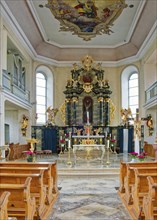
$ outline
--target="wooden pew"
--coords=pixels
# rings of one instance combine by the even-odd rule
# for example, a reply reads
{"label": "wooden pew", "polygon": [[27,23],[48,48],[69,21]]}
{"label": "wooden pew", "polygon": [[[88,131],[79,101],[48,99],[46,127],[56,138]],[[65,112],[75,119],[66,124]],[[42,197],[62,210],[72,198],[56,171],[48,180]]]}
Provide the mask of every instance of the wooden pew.
{"label": "wooden pew", "polygon": [[8,205],[8,216],[11,217],[17,217],[18,220],[21,219],[34,219],[36,208],[35,198],[31,198],[30,193],[30,191],[31,177],[27,177],[27,178],[24,184],[0,184],[0,196],[2,195],[5,190],[9,191],[10,193]]}
{"label": "wooden pew", "polygon": [[127,167],[126,176],[124,182],[125,191],[124,198],[125,202],[126,200],[127,205],[133,204],[132,203],[132,190],[131,192],[133,184],[135,184],[135,174],[134,170],[137,169],[140,174],[147,173],[145,174],[153,173],[157,173],[157,167],[148,167],[150,166],[144,167],[145,166],[141,167],[136,167],[132,166],[132,163],[128,164],[127,163]]}
{"label": "wooden pew", "polygon": [[34,167],[33,164],[35,163],[29,163],[27,164],[32,164],[32,166],[28,166],[28,167],[21,166],[21,163],[18,163],[18,166],[11,167],[9,166],[7,168],[7,164],[9,165],[9,163],[4,163],[6,166],[6,167],[0,165],[0,173],[17,173],[21,174],[22,173],[29,174],[33,174],[40,173],[41,170],[44,170],[43,180],[44,184],[46,187],[46,194],[47,204],[51,204],[54,199],[54,196],[52,192],[53,190],[53,181],[51,177],[51,169],[50,171],[51,166],[45,167]]}
{"label": "wooden pew", "polygon": [[7,173],[0,173],[0,182],[6,184],[24,184],[27,178],[27,177],[31,177],[32,179],[30,187],[31,197],[35,197],[36,203],[36,213],[37,219],[42,219],[44,218],[46,214],[48,209],[47,205],[46,194],[46,186],[44,186],[43,181],[44,170],[41,170],[40,173],[36,174],[31,174]]}
{"label": "wooden pew", "polygon": [[155,162],[141,162],[143,163],[139,162],[132,163],[128,162],[125,162],[121,161],[120,164],[120,186],[118,192],[118,193],[121,197],[121,194],[125,192],[124,181],[125,177],[127,174],[127,164],[132,164],[133,167],[139,167],[143,166],[146,167],[150,166],[153,167],[157,167],[157,162],[153,161]]}
{"label": "wooden pew", "polygon": [[147,180],[148,175],[152,177],[155,183],[157,183],[157,172],[153,173],[148,173],[150,174],[144,173],[141,174],[137,168],[136,167],[134,171],[135,173],[135,183],[132,187],[132,193],[133,201],[133,205],[131,210],[135,217],[137,219],[143,216],[144,216],[142,208],[143,198],[144,196],[148,194],[149,189],[148,182],[148,178]]}
{"label": "wooden pew", "polygon": [[22,158],[22,155],[23,151],[28,151],[30,148],[30,144],[23,144],[15,143],[17,144],[11,143],[9,145],[10,151],[9,156],[9,160],[16,160]]}
{"label": "wooden pew", "polygon": [[8,197],[10,196],[10,192],[5,191],[5,192],[2,193],[0,199],[0,220],[7,220],[8,218],[8,213],[7,209],[8,205]]}
{"label": "wooden pew", "polygon": [[[24,162],[20,162],[20,168],[21,166],[28,167],[48,167],[50,168],[50,172],[51,178],[53,181],[53,194],[58,194],[58,186],[56,185],[58,185],[57,181],[58,183],[57,167],[56,161],[52,161],[54,162],[40,162],[32,163]],[[0,167],[4,166],[15,167],[19,167],[19,162],[0,162]]]}
{"label": "wooden pew", "polygon": [[157,182],[156,184],[151,176],[149,176],[147,177],[148,181],[149,189],[148,194],[144,196],[143,201],[143,210],[145,217],[146,220],[148,219],[151,220],[157,220]]}

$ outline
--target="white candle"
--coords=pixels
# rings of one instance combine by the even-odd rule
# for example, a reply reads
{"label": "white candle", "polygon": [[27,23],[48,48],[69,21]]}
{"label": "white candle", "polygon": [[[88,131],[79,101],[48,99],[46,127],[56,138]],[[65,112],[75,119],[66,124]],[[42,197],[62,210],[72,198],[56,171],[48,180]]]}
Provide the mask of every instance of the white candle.
{"label": "white candle", "polygon": [[109,148],[109,145],[110,141],[108,139],[107,141],[107,148]]}
{"label": "white candle", "polygon": [[68,140],[68,148],[71,148],[71,142],[72,141]]}

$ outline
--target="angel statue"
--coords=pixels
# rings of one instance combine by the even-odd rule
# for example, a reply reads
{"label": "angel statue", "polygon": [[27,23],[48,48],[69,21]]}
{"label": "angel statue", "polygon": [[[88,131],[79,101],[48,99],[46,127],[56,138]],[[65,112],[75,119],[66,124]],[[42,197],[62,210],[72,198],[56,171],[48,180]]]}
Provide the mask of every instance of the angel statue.
{"label": "angel statue", "polygon": [[132,115],[131,109],[130,108],[126,109],[124,109],[122,108],[120,112],[121,114],[122,124],[123,126],[127,126],[129,120],[133,118]]}
{"label": "angel statue", "polygon": [[50,106],[49,106],[46,111],[47,114],[48,112],[48,119],[46,123],[46,125],[55,125],[55,117],[58,111],[58,110],[56,107],[55,109]]}

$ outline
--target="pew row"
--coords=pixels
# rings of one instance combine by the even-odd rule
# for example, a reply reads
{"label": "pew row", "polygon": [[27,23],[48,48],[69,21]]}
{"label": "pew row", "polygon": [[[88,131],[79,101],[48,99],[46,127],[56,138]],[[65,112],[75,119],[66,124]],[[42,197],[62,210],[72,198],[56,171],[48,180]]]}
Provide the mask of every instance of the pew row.
{"label": "pew row", "polygon": [[1,194],[0,201],[0,220],[7,220],[8,218],[8,213],[7,209],[8,205],[8,199],[10,195],[10,192],[5,191]]}
{"label": "pew row", "polygon": [[50,175],[50,167],[21,167],[23,166],[17,167],[1,167],[0,165],[0,173],[12,173],[21,174],[23,173],[32,175],[30,174],[39,174],[41,170],[44,170],[44,174],[43,179],[44,184],[46,187],[46,195],[48,204],[50,204],[54,199],[54,194],[52,193],[53,191],[53,182]]}
{"label": "pew row", "polygon": [[36,215],[37,219],[43,219],[46,214],[48,209],[46,197],[46,186],[44,186],[43,181],[44,170],[41,170],[40,173],[36,174],[30,174],[8,173],[0,173],[0,180],[1,184],[24,184],[27,178],[27,177],[31,177],[32,179],[30,186],[30,189],[31,197],[34,197],[36,201]]}
{"label": "pew row", "polygon": [[[51,178],[53,181],[53,192],[54,194],[58,194],[58,190],[57,183],[58,179],[57,172],[57,166],[56,161],[52,162],[38,162],[34,163],[28,162],[30,163],[26,162],[20,162],[20,167],[49,167],[50,171],[49,170]],[[19,167],[19,162],[0,162],[0,167],[6,166],[9,167]]]}
{"label": "pew row", "polygon": [[143,163],[139,162],[132,163],[128,162],[125,162],[121,161],[120,164],[120,186],[118,192],[120,194],[124,193],[125,192],[124,181],[125,177],[127,174],[127,164],[131,164],[132,167],[157,167],[157,163],[156,161],[152,162],[141,162]]}
{"label": "pew row", "polygon": [[149,189],[148,194],[144,196],[143,201],[143,210],[145,217],[145,219],[153,220],[157,220],[157,182],[156,184],[151,176],[149,176],[147,177],[148,181]]}
{"label": "pew row", "polygon": [[124,186],[125,190],[124,197],[125,200],[128,205],[131,204],[132,204],[132,187],[135,183],[135,169],[138,169],[138,172],[141,174],[145,174],[149,175],[149,173],[157,173],[157,167],[148,167],[150,166],[144,167],[145,166],[141,167],[133,167],[132,164],[127,164],[127,170],[126,174],[127,174],[124,180]]}
{"label": "pew row", "polygon": [[155,173],[143,174],[139,173],[138,169],[135,169],[135,183],[132,187],[132,189],[133,205],[131,209],[131,210],[135,217],[135,218],[140,219],[145,219],[144,216],[143,209],[142,204],[143,206],[143,197],[146,195],[148,195],[149,189],[148,182],[148,178],[147,180],[148,175],[152,177],[155,183],[157,183],[157,172]]}
{"label": "pew row", "polygon": [[[1,175],[7,173],[14,174],[12,175],[17,175],[24,174],[30,176],[33,174],[37,174],[39,175],[42,170],[44,171],[43,178],[43,182],[44,186],[46,186],[46,200],[44,205],[46,205],[47,211],[46,215],[42,214],[46,212],[40,210],[45,210],[45,208],[43,209],[39,209],[40,206],[38,206],[38,212],[40,219],[45,219],[48,215],[53,206],[54,203],[58,197],[57,178],[57,171],[56,162],[43,162],[38,163],[18,162],[1,162],[0,165],[0,171]],[[44,218],[40,218],[44,215],[45,216]],[[37,199],[37,194],[36,196],[36,201]],[[45,199],[42,199],[42,201],[45,200]]]}
{"label": "pew row", "polygon": [[35,215],[36,208],[35,197],[31,198],[30,191],[31,177],[27,177],[27,178],[24,184],[5,184],[1,183],[0,186],[0,197],[6,190],[10,192],[10,194],[8,204],[8,209],[7,209],[9,218],[10,217],[16,217],[18,220],[23,219],[34,219]]}

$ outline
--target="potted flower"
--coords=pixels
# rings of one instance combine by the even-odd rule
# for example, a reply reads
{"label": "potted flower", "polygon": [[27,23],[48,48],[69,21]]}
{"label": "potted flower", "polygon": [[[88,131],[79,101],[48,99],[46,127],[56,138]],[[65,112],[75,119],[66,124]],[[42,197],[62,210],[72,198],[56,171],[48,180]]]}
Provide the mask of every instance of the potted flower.
{"label": "potted flower", "polygon": [[113,139],[111,139],[111,145],[113,146],[114,152],[114,153],[118,153],[116,151],[116,144],[117,140]]}
{"label": "potted flower", "polygon": [[132,160],[131,161],[131,162],[135,162],[135,160],[137,157],[138,153],[136,152],[130,152],[129,154]]}
{"label": "potted flower", "polygon": [[137,156],[137,157],[140,162],[144,161],[147,155],[145,152],[142,152],[142,153]]}
{"label": "potted flower", "polygon": [[34,152],[29,150],[29,151],[26,152],[27,158],[28,163],[29,162],[33,162],[35,159],[35,153]]}

